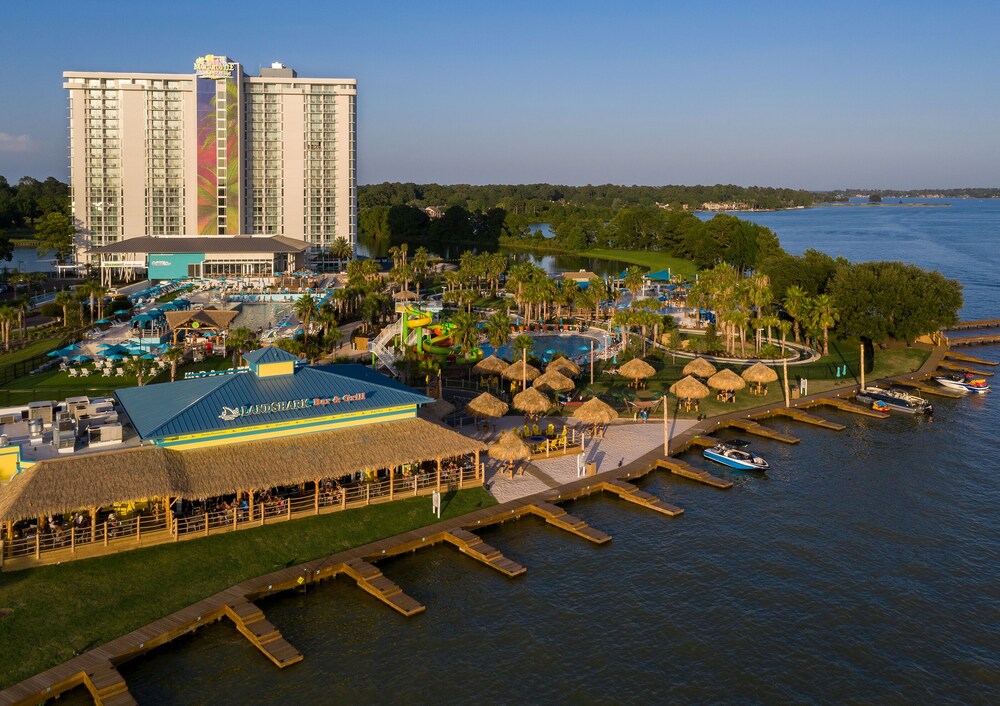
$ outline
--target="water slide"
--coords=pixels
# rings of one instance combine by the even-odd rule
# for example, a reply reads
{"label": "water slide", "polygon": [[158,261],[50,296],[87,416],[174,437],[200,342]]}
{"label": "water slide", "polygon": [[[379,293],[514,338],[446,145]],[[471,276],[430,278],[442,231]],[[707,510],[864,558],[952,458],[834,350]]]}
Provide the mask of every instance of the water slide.
{"label": "water slide", "polygon": [[[442,356],[456,356],[459,352],[453,347],[452,338],[452,333],[455,327],[452,323],[432,324],[432,318],[430,313],[421,311],[416,307],[401,305],[398,310],[402,313],[402,341],[408,340],[410,329],[416,333],[416,348],[419,353]],[[478,360],[483,354],[478,348],[470,352],[466,360],[470,362]]]}

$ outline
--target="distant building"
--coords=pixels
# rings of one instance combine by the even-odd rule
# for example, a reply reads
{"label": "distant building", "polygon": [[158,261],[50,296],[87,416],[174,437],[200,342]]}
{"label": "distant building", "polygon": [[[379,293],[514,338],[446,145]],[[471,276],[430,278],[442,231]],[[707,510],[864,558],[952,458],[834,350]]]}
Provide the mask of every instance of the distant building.
{"label": "distant building", "polygon": [[304,78],[278,62],[260,70],[258,76],[245,75],[242,66],[224,56],[208,55],[197,58],[190,74],[79,72],[63,73],[69,97],[71,184],[74,217],[79,221],[90,246],[104,246],[140,236],[193,236],[209,239],[240,235],[282,237],[303,243],[313,256],[325,251],[337,237],[355,245],[357,229],[356,144],[356,79]]}
{"label": "distant building", "polygon": [[441,209],[434,207],[429,206],[422,209],[430,219],[438,219],[442,217],[443,213]]}
{"label": "distant building", "polygon": [[596,279],[601,279],[598,275],[592,272],[581,269],[581,270],[574,272],[564,272],[561,276],[564,281],[574,281],[580,284],[585,284]]}

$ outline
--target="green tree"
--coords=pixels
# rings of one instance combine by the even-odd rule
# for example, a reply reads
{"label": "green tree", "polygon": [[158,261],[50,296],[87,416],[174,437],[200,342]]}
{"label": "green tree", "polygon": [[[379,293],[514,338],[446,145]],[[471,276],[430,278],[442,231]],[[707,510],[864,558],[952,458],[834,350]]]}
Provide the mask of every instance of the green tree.
{"label": "green tree", "polygon": [[510,337],[511,327],[511,322],[507,314],[501,311],[497,311],[490,315],[486,322],[485,331],[488,342],[496,349],[498,349],[507,343]]}
{"label": "green tree", "polygon": [[247,327],[240,326],[230,330],[226,339],[226,346],[232,354],[233,366],[235,367],[239,365],[239,360],[242,355],[255,347],[256,340],[256,335]]}
{"label": "green tree", "polygon": [[478,325],[479,321],[478,317],[466,312],[458,312],[450,319],[455,327],[452,333],[453,340],[465,357],[478,345],[479,335]]}
{"label": "green tree", "polygon": [[144,359],[140,356],[134,356],[126,361],[123,365],[126,374],[136,377],[137,382],[137,386],[143,386],[152,370],[152,362]]}
{"label": "green tree", "polygon": [[823,341],[823,355],[829,355],[828,335],[829,329],[835,326],[840,317],[839,312],[835,306],[832,297],[826,294],[817,296],[813,300],[811,314],[814,319],[815,325],[822,333]]}
{"label": "green tree", "polygon": [[170,364],[170,377],[172,383],[176,380],[177,369],[179,362],[183,359],[184,351],[182,348],[175,346],[171,346],[161,354],[161,358]]}
{"label": "green tree", "polygon": [[534,347],[534,337],[525,334],[521,334],[516,336],[511,343],[511,350],[517,352],[516,361],[527,356]]}
{"label": "green tree", "polygon": [[54,301],[62,310],[62,323],[64,327],[67,327],[69,323],[69,307],[74,303],[74,298],[72,293],[64,290],[59,292],[56,296]]}
{"label": "green tree", "polygon": [[70,217],[63,213],[57,211],[48,213],[35,224],[35,235],[39,242],[38,249],[40,255],[53,250],[60,264],[72,255],[74,247],[74,236],[76,229]]}
{"label": "green tree", "polygon": [[317,303],[314,297],[310,294],[305,294],[296,300],[294,306],[294,312],[296,317],[301,321],[303,326],[304,342],[308,342],[310,323],[311,319],[317,314],[318,310]]}
{"label": "green tree", "polygon": [[783,306],[786,312],[793,320],[793,328],[794,340],[796,343],[800,342],[800,324],[804,317],[809,305],[809,297],[803,289],[795,285],[786,290]]}

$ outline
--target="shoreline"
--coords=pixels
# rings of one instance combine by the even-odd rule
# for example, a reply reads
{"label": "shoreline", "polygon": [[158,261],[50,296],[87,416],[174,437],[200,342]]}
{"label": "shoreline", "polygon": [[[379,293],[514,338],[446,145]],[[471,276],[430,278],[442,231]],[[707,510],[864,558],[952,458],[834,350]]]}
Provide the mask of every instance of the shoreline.
{"label": "shoreline", "polygon": [[[85,683],[95,668],[118,675],[114,667],[227,615],[226,610],[234,602],[246,605],[257,599],[306,586],[349,571],[343,567],[355,562],[367,563],[449,540],[446,535],[453,532],[468,532],[477,528],[537,513],[536,509],[606,490],[605,484],[619,483],[653,471],[658,460],[664,458],[663,448],[656,448],[624,466],[573,481],[535,494],[482,509],[385,539],[359,546],[244,581],[51,668],[10,686],[0,693],[0,700],[10,700],[15,703],[43,701]],[[707,433],[729,419],[742,419],[774,409],[775,404],[766,404],[704,419],[670,438],[670,458],[688,445],[700,434]],[[891,377],[875,379],[872,383],[914,378],[934,371],[949,351],[948,347],[936,347],[917,370]],[[825,397],[838,396],[856,387],[853,383],[801,398],[790,403],[793,409]]]}

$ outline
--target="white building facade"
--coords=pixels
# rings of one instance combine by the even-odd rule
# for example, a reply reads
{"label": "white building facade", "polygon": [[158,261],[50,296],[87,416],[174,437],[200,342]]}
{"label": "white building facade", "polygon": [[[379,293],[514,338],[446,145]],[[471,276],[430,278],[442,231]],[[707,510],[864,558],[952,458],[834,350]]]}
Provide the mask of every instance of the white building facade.
{"label": "white building facade", "polygon": [[99,247],[141,236],[193,236],[211,238],[242,235],[281,236],[304,242],[312,256],[321,255],[338,237],[355,246],[357,231],[356,134],[356,79],[304,78],[278,63],[260,71],[258,76],[246,76],[241,65],[223,56],[207,55],[196,60],[192,74],[156,74],[64,72],[69,98],[72,207],[88,247]]}

